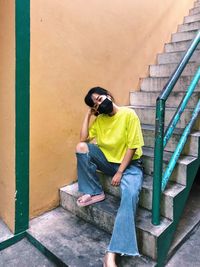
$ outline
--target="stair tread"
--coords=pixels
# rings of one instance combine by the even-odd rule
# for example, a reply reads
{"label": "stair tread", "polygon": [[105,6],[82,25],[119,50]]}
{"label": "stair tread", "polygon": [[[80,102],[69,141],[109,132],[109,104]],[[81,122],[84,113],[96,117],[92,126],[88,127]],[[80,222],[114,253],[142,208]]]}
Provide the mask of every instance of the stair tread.
{"label": "stair tread", "polygon": [[[195,159],[196,161],[196,157],[188,155],[181,155],[179,159],[178,158],[178,162],[182,164],[187,165],[194,161]],[[149,147],[145,147],[144,145],[143,150],[143,155],[146,156],[153,158],[154,158],[154,148]],[[174,152],[164,151],[163,158],[163,162],[168,162],[170,159],[173,153]]]}
{"label": "stair tread", "polygon": [[[147,106],[141,105],[129,105],[131,106],[127,106],[127,107],[135,109],[134,108],[136,109],[141,108],[142,109],[146,109],[147,107]],[[165,107],[166,110],[172,111],[176,111],[177,109],[177,107]],[[157,108],[154,106],[149,106],[148,105],[148,110],[151,109],[155,110]],[[192,111],[195,109],[191,108],[185,108],[185,111]]]}
{"label": "stair tread", "polygon": [[[173,198],[178,195],[181,191],[185,189],[185,186],[181,184],[177,183],[173,181],[169,181],[163,193],[164,196]],[[152,176],[148,174],[144,174],[143,184],[142,185],[142,189],[145,189],[149,191],[152,191],[153,185],[153,178]],[[110,186],[112,177],[109,176],[102,173],[103,172],[98,171],[100,179],[100,180],[102,183],[104,189]],[[120,196],[120,188],[118,187],[112,187],[112,190],[106,190],[108,193],[118,197]],[[106,179],[105,181],[105,177],[106,175]],[[145,205],[144,208],[146,208]],[[78,185],[77,186],[78,188]]]}
{"label": "stair tread", "polygon": [[[142,92],[148,92],[150,87],[150,91],[161,92],[166,84],[169,80],[169,77],[143,77],[145,78],[140,78],[140,87]],[[190,84],[193,78],[193,76],[181,76],[177,82],[173,90],[176,92],[177,91],[183,90],[187,91],[186,90]],[[194,90],[200,92],[200,83],[198,83],[196,89]]]}
{"label": "stair tread", "polygon": [[[149,93],[154,94],[158,96],[160,96],[158,95],[162,92],[160,91],[130,91],[131,94],[147,94]],[[173,91],[170,93],[170,97],[171,95],[173,96],[177,96],[179,94],[184,94],[187,92],[184,90],[179,90],[177,91]],[[194,90],[193,95],[199,95],[200,93],[200,92],[196,91],[195,92]]]}
{"label": "stair tread", "polygon": [[[139,207],[137,212],[136,221],[136,227],[146,232],[151,233],[151,235],[156,236],[156,237],[160,236],[165,229],[171,224],[171,220],[168,219],[163,217],[161,219],[161,225],[157,226],[152,225],[151,220],[151,214],[152,213],[147,210],[140,207]],[[119,199],[111,195],[107,194],[106,195],[106,199],[103,201],[95,204],[88,207],[80,208],[81,209],[92,209],[92,208],[101,210],[106,213],[110,214],[110,215],[115,217],[119,206]],[[77,198],[81,195],[78,191],[77,188],[77,183],[74,183],[74,184],[66,186],[60,189],[61,191],[74,197]]]}
{"label": "stair tread", "polygon": [[[145,124],[141,124],[142,129],[148,130],[150,131],[154,131],[155,133],[155,125]],[[192,130],[190,134],[190,135],[200,137],[200,131],[196,130]],[[183,130],[184,129],[179,128],[175,128],[173,134],[177,134],[178,135],[182,134]]]}
{"label": "stair tread", "polygon": [[[138,104],[142,103],[142,105],[147,107],[156,105],[156,101],[160,93],[161,92],[155,91],[146,91],[148,92],[140,91],[136,91],[134,92],[130,92],[129,99],[129,104],[138,106]],[[166,101],[165,106],[168,107],[178,107],[182,100],[186,95],[186,91],[182,91],[172,91],[169,96],[168,101]],[[198,101],[200,94],[200,92],[194,90],[194,91],[187,104],[186,108],[194,108],[196,105]]]}
{"label": "stair tread", "polygon": [[[38,217],[30,221],[30,228],[27,232],[38,240],[64,263],[71,267],[102,267],[102,261],[105,251],[110,239],[110,234],[109,234],[95,226],[79,218],[61,207],[59,207]],[[122,257],[126,260],[128,258],[128,264],[119,265],[122,266],[140,266],[155,266],[155,262],[154,262],[148,258],[142,256],[133,258],[128,257]],[[131,260],[133,260],[133,265],[131,264]]]}
{"label": "stair tread", "polygon": [[[164,190],[163,194],[167,196],[174,197],[180,193],[181,191],[185,189],[185,186],[182,185],[175,182],[173,182],[169,181],[167,185],[165,190]],[[143,187],[147,189],[148,189],[152,190],[153,186],[153,177],[149,175],[144,175]]]}

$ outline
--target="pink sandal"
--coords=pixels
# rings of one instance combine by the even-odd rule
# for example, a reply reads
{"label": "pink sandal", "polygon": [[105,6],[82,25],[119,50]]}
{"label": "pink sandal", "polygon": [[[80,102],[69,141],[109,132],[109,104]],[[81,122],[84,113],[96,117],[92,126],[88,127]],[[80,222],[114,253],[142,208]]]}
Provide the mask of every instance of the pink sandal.
{"label": "pink sandal", "polygon": [[82,207],[87,206],[93,204],[97,202],[103,201],[105,199],[105,195],[103,192],[102,194],[96,195],[92,195],[86,194],[78,198],[77,203],[78,206]]}

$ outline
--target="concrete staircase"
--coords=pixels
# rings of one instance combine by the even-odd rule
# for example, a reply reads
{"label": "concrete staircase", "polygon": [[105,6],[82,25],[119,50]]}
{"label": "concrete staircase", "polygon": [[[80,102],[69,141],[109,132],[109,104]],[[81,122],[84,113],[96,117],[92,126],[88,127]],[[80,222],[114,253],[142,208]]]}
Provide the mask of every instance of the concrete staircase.
{"label": "concrete staircase", "polygon": [[[152,175],[153,173],[155,122],[155,101],[159,93],[163,88],[172,73],[200,27],[200,1],[196,1],[194,8],[190,10],[189,16],[185,17],[183,25],[179,25],[177,33],[172,34],[171,42],[165,45],[163,53],[157,55],[157,65],[153,65],[149,67],[149,77],[141,78],[140,83],[141,87],[139,92],[130,92],[130,107],[134,109],[140,118],[145,141],[144,154],[143,158],[144,162],[145,176],[141,194],[137,216],[137,232],[140,252],[144,256],[134,259],[131,257],[122,257],[119,261],[119,266],[156,266],[154,265],[163,266],[179,220],[190,191],[197,169],[200,165],[200,116],[196,122],[193,130],[190,135],[168,185],[162,196],[161,205],[161,223],[158,227],[151,224]],[[88,207],[80,208],[76,205],[76,201],[79,195],[77,188],[77,183],[60,188],[60,204],[66,211],[61,208],[59,210],[64,219],[59,219],[61,225],[67,225],[71,223],[77,229],[71,237],[65,236],[70,244],[70,239],[76,238],[77,242],[78,252],[74,254],[75,259],[70,262],[69,258],[62,261],[73,267],[92,266],[101,266],[100,258],[102,258],[110,237],[112,230],[115,217],[119,204],[120,199],[119,189],[110,185],[111,178],[99,172],[99,176],[102,182],[106,195],[106,200]],[[200,64],[200,45],[195,52],[177,84],[167,103],[166,116],[166,125],[168,124],[183,96],[197,68]],[[200,96],[200,85],[199,83],[173,135],[164,152],[164,167],[167,165],[176,146],[182,132],[186,124],[190,119],[192,111]],[[86,236],[85,233],[86,229],[91,233]],[[78,239],[78,235],[83,235],[83,239]],[[90,249],[83,252],[85,246]],[[62,236],[67,234],[62,229]],[[72,213],[80,218],[73,217]],[[49,219],[44,219],[44,224]],[[59,242],[56,238],[57,245],[59,246]],[[98,232],[98,238],[94,235]],[[92,263],[92,258],[96,261]],[[93,251],[96,251],[95,256]]]}

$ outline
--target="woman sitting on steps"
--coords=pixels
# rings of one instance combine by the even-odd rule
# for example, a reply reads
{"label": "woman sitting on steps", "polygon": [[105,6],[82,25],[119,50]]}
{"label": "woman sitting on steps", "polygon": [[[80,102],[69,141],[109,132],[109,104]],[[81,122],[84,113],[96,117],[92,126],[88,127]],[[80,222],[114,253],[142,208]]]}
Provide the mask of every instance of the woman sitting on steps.
{"label": "woman sitting on steps", "polygon": [[[121,198],[120,206],[117,213],[111,239],[103,263],[104,267],[117,267],[115,260],[116,254],[134,256],[139,256],[136,236],[135,221],[136,210],[143,179],[143,173],[141,164],[142,146],[144,145],[139,118],[133,110],[126,107],[120,107],[115,104],[112,95],[106,90],[100,87],[90,89],[85,98],[85,103],[90,107],[85,116],[80,135],[80,142],[76,148],[78,176],[78,181],[79,191],[84,194],[77,200],[77,206],[86,206],[105,199],[105,195],[96,173],[97,169],[112,177],[111,186],[120,186]],[[90,127],[90,119],[94,114],[96,118]],[[98,144],[88,143],[94,138]]]}

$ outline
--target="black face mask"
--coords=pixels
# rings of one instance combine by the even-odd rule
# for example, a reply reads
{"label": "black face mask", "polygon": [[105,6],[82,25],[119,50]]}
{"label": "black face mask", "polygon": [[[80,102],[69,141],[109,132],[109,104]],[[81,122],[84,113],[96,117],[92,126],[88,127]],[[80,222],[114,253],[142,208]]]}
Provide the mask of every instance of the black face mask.
{"label": "black face mask", "polygon": [[113,105],[112,101],[107,98],[99,105],[99,106],[97,110],[98,110],[99,114],[108,114],[112,113],[113,109]]}

